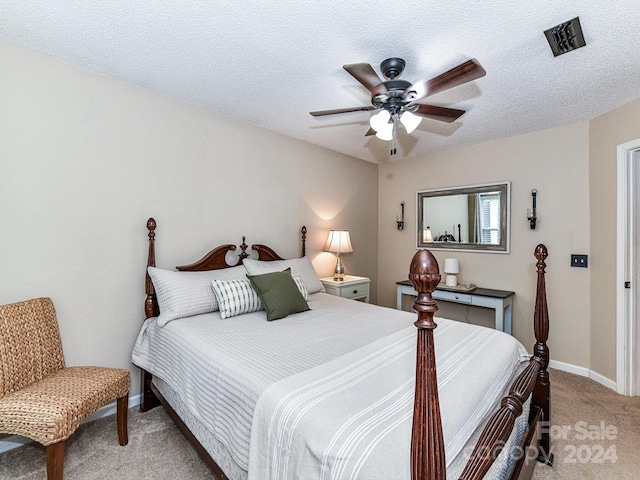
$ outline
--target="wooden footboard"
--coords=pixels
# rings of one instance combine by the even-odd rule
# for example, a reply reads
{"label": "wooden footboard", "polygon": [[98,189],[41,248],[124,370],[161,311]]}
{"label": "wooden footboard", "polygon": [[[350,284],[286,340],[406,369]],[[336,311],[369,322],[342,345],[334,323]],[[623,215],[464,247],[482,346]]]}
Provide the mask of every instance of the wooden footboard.
{"label": "wooden footboard", "polygon": [[[518,452],[518,458],[511,479],[530,478],[533,468],[526,462],[530,458],[530,446],[538,442],[537,459],[551,465],[553,460],[547,429],[540,429],[541,422],[550,422],[550,387],[548,370],[549,350],[546,343],[548,336],[548,314],[546,296],[545,273],[547,250],[544,245],[537,245],[535,252],[538,278],[534,319],[536,342],[533,355],[528,365],[512,384],[508,395],[502,399],[499,407],[489,419],[460,478],[467,480],[475,480],[483,478],[506,443],[514,427],[517,417],[522,413],[524,404],[531,395],[531,410],[527,432]],[[416,384],[411,450],[411,472],[413,480],[444,480],[446,476],[446,465],[438,396],[433,331],[437,326],[433,319],[434,314],[438,309],[431,295],[440,281],[438,263],[428,250],[421,250],[413,257],[409,278],[418,294],[414,307],[419,317],[415,324],[418,329],[417,341]]]}

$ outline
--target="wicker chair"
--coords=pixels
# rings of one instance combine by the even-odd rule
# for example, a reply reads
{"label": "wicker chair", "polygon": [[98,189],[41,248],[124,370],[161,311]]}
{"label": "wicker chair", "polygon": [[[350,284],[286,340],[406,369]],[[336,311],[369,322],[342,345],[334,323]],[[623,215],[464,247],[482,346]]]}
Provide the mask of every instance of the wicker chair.
{"label": "wicker chair", "polygon": [[105,404],[117,400],[117,426],[120,446],[128,444],[127,423],[128,394],[130,387],[130,372],[125,369],[97,367],[65,367],[61,341],[54,306],[50,298],[39,298],[13,304],[0,306],[0,433],[15,434],[33,439],[46,447],[48,480],[61,480],[63,476],[63,463],[65,442],[85,418]]}

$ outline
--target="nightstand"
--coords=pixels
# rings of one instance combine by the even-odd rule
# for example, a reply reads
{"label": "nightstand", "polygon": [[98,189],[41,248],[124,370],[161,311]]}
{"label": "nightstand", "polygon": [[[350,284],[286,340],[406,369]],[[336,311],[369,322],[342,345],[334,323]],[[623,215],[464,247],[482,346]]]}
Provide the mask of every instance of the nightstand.
{"label": "nightstand", "polygon": [[343,281],[336,281],[331,277],[322,278],[320,279],[325,288],[326,293],[337,296],[350,299],[359,300],[369,304],[370,286],[370,278],[346,275],[345,276]]}

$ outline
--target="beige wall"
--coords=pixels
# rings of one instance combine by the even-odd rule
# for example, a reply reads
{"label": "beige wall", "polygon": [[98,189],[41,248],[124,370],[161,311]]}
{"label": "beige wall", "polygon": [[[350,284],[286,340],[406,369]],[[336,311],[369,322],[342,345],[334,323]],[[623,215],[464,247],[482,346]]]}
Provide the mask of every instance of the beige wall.
{"label": "beige wall", "polygon": [[[536,271],[533,253],[537,243],[544,243],[549,251],[547,274],[549,308],[552,323],[549,341],[552,359],[588,368],[590,361],[590,306],[587,297],[590,287],[590,269],[570,268],[570,253],[589,253],[589,124],[585,122],[559,128],[546,130],[434,154],[414,160],[381,165],[379,177],[379,254],[378,297],[381,304],[395,306],[395,281],[407,278],[409,263],[415,252],[415,198],[417,190],[505,181],[511,181],[511,254],[500,254],[433,251],[439,262],[448,257],[458,258],[460,262],[459,283],[474,283],[482,287],[515,291],[513,334],[529,348],[534,344],[532,317],[534,308]],[[530,230],[525,210],[532,204],[530,191],[534,188],[538,190],[537,202],[539,219],[536,230]],[[468,307],[453,308],[441,302],[444,314],[464,320],[477,314]],[[394,219],[402,201],[406,202],[406,229],[400,232],[395,229]],[[484,319],[488,315],[491,320],[491,311],[484,311]]]}
{"label": "beige wall", "polygon": [[350,228],[355,254],[343,257],[347,272],[376,278],[377,268],[377,166],[264,130],[122,82],[0,43],[1,68],[0,151],[0,303],[8,303],[38,296],[51,296],[56,304],[67,364],[95,364],[131,368],[135,375],[132,393],[138,392],[137,370],[129,362],[131,348],[143,319],[144,277],[147,251],[146,220],[150,216],[157,218],[157,266],[169,268],[194,261],[220,243],[240,243],[244,234],[249,244],[256,242],[270,245],[285,257],[299,254],[299,229],[304,223],[309,229],[307,252],[322,276],[331,274],[336,257],[321,250],[330,227]]}
{"label": "beige wall", "polygon": [[640,138],[640,99],[639,99],[593,120],[590,124],[590,184],[591,234],[590,238],[592,253],[590,269],[592,278],[591,292],[591,368],[598,373],[610,379],[616,379],[616,209],[617,193],[616,180],[617,145]]}
{"label": "beige wall", "polygon": [[[344,257],[347,273],[372,277],[375,302],[395,306],[395,281],[407,278],[409,261],[415,252],[415,193],[421,189],[511,180],[511,251],[509,255],[435,251],[438,261],[451,256],[461,260],[460,282],[516,291],[513,334],[529,347],[534,341],[531,327],[535,282],[533,247],[542,242],[549,247],[548,269],[549,301],[552,324],[549,341],[553,359],[590,369],[615,380],[615,247],[611,236],[615,231],[616,145],[640,137],[640,99],[594,120],[430,155],[423,158],[377,166],[300,142],[251,125],[127,84],[0,43],[2,59],[0,126],[0,302],[5,303],[42,295],[51,296],[57,305],[67,363],[132,367],[128,357],[142,317],[144,267],[146,258],[146,219],[153,215],[158,222],[158,263],[164,267],[191,262],[219,243],[247,241],[270,244],[286,257],[298,254],[298,229],[304,223],[309,228],[308,252],[320,274],[330,275],[336,258],[320,251],[329,228],[350,228],[356,253]],[[490,324],[491,312],[441,304],[443,314],[463,319],[480,315],[480,323]],[[525,214],[532,188],[538,189],[539,228],[530,231]],[[569,268],[570,253],[589,253],[590,269]],[[406,201],[406,224],[403,232],[394,228],[401,201]]]}

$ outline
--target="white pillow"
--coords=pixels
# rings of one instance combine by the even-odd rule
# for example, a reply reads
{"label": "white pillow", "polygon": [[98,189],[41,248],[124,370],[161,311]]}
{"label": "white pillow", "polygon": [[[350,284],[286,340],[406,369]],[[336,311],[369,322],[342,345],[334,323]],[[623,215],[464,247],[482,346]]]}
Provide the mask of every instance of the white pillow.
{"label": "white pillow", "polygon": [[249,274],[254,275],[282,271],[287,268],[291,268],[291,273],[300,275],[302,278],[309,294],[320,292],[325,292],[324,286],[320,281],[318,276],[309,259],[307,256],[295,259],[268,261],[262,261],[246,258],[243,262]]}
{"label": "white pillow", "polygon": [[160,311],[157,322],[159,326],[163,326],[170,321],[180,318],[211,312],[218,310],[218,303],[211,287],[211,280],[216,279],[227,279],[246,278],[247,271],[243,265],[224,269],[196,272],[185,272],[166,270],[148,266],[148,272],[153,283]]}
{"label": "white pillow", "polygon": [[220,315],[222,319],[256,311],[263,309],[262,302],[258,294],[251,284],[249,280],[245,278],[246,279],[225,280],[214,279],[211,284],[213,292],[214,292],[219,306]]}

